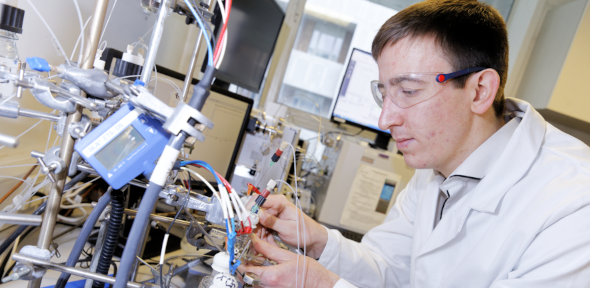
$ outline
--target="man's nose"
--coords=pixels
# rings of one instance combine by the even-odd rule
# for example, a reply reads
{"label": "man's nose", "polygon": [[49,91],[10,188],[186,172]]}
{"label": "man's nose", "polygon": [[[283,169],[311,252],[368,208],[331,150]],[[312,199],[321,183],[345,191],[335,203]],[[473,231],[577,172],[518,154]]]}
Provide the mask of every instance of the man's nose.
{"label": "man's nose", "polygon": [[393,126],[401,126],[403,122],[402,112],[400,108],[389,98],[384,98],[383,108],[380,115],[378,124],[379,128],[383,130],[387,130]]}

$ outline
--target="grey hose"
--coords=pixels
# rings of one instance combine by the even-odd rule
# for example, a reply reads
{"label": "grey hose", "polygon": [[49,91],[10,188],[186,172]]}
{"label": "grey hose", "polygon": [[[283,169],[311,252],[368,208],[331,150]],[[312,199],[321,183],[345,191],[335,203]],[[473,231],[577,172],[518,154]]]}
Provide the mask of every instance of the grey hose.
{"label": "grey hose", "polygon": [[[65,265],[71,267],[75,266],[90,235],[93,229],[96,222],[98,221],[99,217],[110,202],[111,200],[111,196],[112,186],[107,191],[99,200],[96,206],[92,211],[83,226],[82,229],[68,258]],[[60,276],[54,288],[64,288],[68,280],[69,280],[70,274],[64,272]]]}
{"label": "grey hose", "polygon": [[[146,228],[149,223],[149,217],[156,203],[159,193],[163,187],[151,181],[141,202],[127,240],[125,248],[122,255],[117,276],[113,288],[126,288],[128,282],[130,277],[132,268],[134,265],[139,246],[145,234]],[[215,67],[208,66],[202,79],[198,84],[194,86],[193,93],[188,105],[200,111],[209,95],[209,89],[215,73]],[[186,132],[182,131],[178,135],[171,137],[167,145],[177,150],[181,148],[187,136]],[[191,126],[196,125],[196,120],[192,119],[188,121]],[[176,161],[176,159],[160,159],[158,165],[161,165],[160,161]],[[54,288],[63,288],[57,286]]]}

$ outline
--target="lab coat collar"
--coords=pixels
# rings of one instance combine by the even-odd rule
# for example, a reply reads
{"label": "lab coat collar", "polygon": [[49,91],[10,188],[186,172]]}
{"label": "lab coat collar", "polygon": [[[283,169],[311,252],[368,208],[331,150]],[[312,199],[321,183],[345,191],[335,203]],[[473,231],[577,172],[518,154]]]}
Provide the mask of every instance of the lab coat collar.
{"label": "lab coat collar", "polygon": [[473,192],[470,199],[471,208],[481,212],[494,213],[500,201],[508,190],[519,181],[530,167],[537,156],[543,141],[546,129],[546,123],[542,116],[527,102],[513,98],[506,98],[505,104],[507,111],[522,119],[503,151],[499,156],[493,168],[478,185]]}
{"label": "lab coat collar", "polygon": [[483,143],[457,167],[453,173],[449,176],[449,180],[454,177],[466,177],[478,180],[482,179],[492,170],[498,159],[498,154],[501,154],[505,149],[515,131],[519,124],[519,120],[515,117],[498,130]]}
{"label": "lab coat collar", "polygon": [[[474,190],[469,193],[469,205],[461,207],[453,213],[447,213],[433,231],[430,225],[423,225],[427,231],[422,231],[423,235],[428,235],[419,251],[417,257],[422,256],[442,246],[456,237],[461,230],[472,208],[485,213],[494,213],[500,201],[508,190],[520,180],[532,164],[537,155],[543,141],[546,128],[546,123],[542,117],[531,105],[524,101],[508,97],[505,102],[507,111],[513,116],[523,118],[512,135],[503,152],[499,152],[498,159],[487,175],[482,179]],[[423,212],[426,219],[433,219],[435,213],[437,197],[427,197]],[[438,192],[437,182],[431,182],[427,190],[433,192]],[[429,179],[435,180],[434,170]]]}

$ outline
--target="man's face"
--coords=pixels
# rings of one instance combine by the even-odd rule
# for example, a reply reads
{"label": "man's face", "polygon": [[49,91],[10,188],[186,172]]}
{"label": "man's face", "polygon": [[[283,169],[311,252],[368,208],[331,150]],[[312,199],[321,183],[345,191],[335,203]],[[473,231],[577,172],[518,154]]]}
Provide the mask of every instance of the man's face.
{"label": "man's face", "polygon": [[[464,147],[468,147],[467,138],[472,115],[469,89],[455,89],[452,83],[448,83],[435,96],[425,101],[404,109],[399,108],[389,97],[385,99],[379,121],[379,128],[389,130],[399,150],[403,153],[406,164],[411,167],[417,169],[431,168],[440,171],[447,171],[452,160],[460,154]],[[383,82],[395,75],[405,73],[432,73],[436,72],[447,73],[454,72],[449,62],[443,57],[442,52],[435,44],[432,38],[413,38],[405,37],[392,46],[387,46],[382,52],[377,61],[379,69],[379,80]]]}

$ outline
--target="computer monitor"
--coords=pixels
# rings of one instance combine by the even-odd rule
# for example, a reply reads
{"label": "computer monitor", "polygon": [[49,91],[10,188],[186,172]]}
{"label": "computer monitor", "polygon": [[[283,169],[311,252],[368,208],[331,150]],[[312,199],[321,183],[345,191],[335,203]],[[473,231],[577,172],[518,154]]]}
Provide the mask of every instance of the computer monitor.
{"label": "computer monitor", "polygon": [[[230,181],[234,170],[237,157],[247,126],[254,100],[212,86],[210,95],[200,113],[204,115],[214,123],[214,129],[204,129],[203,133],[206,138],[204,142],[197,141],[192,152],[189,157],[192,160],[202,160],[210,164],[220,174]],[[185,75],[160,66],[156,66],[158,79],[167,79],[158,81],[154,95],[174,108],[178,102],[177,91],[165,81],[170,81],[182,89]],[[200,174],[211,182],[215,182],[214,176],[210,173],[204,171]],[[192,85],[188,94],[189,100],[192,93]],[[192,84],[198,83],[197,79],[193,79]],[[149,86],[154,86],[153,81]],[[153,71],[152,76],[157,74]]]}
{"label": "computer monitor", "polygon": [[[259,91],[269,62],[273,52],[285,15],[283,11],[274,0],[232,1],[231,13],[227,27],[229,37],[227,43],[226,52],[221,65],[216,74],[216,79],[230,84],[234,84],[254,92]],[[216,5],[212,22],[215,26],[214,33],[218,39],[222,24],[222,18],[219,9]],[[201,70],[204,72],[206,60]]]}
{"label": "computer monitor", "polygon": [[377,64],[370,53],[354,48],[352,51],[342,82],[331,117],[332,121],[338,123],[344,123],[359,127],[364,129],[373,131],[379,134],[390,133],[388,130],[382,130],[378,128],[378,121],[381,111],[381,109],[374,100],[371,93],[370,82],[373,80],[378,80],[379,74]]}

